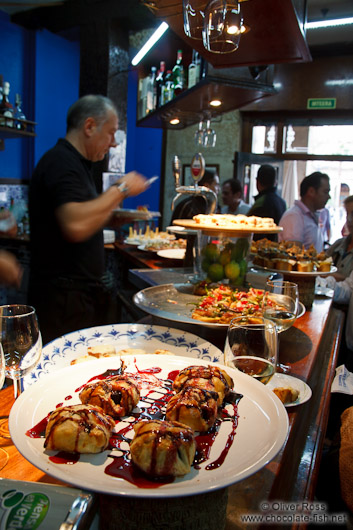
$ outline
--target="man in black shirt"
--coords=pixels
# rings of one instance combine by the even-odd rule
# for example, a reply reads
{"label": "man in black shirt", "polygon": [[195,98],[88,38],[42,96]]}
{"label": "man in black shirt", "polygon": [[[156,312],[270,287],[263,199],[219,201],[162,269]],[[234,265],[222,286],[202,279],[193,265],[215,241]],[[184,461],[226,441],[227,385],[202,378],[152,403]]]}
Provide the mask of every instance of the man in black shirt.
{"label": "man in black shirt", "polygon": [[28,302],[36,308],[44,343],[73,330],[106,323],[107,294],[101,281],[104,271],[104,254],[103,227],[107,225],[113,209],[117,208],[125,197],[139,194],[146,189],[146,178],[132,171],[101,195],[97,193],[91,171],[93,162],[102,160],[111,147],[115,146],[115,133],[118,127],[117,111],[111,100],[102,96],[89,95],[81,98],[70,107],[67,116],[67,133],[65,139],[59,139],[56,145],[45,154],[38,163],[31,180],[29,192],[29,205],[31,240],[31,267],[28,298]]}
{"label": "man in black shirt", "polygon": [[[258,195],[254,199],[256,200],[246,215],[253,216],[273,218],[275,223],[278,225],[281,218],[287,207],[285,201],[277,194],[277,177],[275,168],[270,165],[266,164],[261,166],[258,171],[256,184],[257,184]],[[254,239],[260,239],[264,237],[273,240],[277,240],[276,235],[266,234],[254,236]]]}

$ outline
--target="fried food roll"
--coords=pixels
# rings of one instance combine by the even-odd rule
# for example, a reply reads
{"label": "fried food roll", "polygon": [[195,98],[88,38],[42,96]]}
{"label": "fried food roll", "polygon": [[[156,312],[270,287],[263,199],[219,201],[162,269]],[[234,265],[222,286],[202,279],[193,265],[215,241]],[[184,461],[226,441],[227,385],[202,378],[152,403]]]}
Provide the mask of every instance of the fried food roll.
{"label": "fried food roll", "polygon": [[166,421],[152,420],[139,422],[134,426],[135,434],[133,439],[130,443],[130,452],[132,462],[145,473],[152,477],[182,476],[190,472],[191,466],[195,455],[196,447],[193,430],[189,427],[181,423],[172,421]]}
{"label": "fried food roll", "polygon": [[115,418],[119,418],[128,415],[138,403],[140,398],[140,394],[137,386],[133,380],[123,375],[119,375],[102,381],[86,385],[79,395],[80,400],[84,404],[89,404],[101,407],[105,413]]}
{"label": "fried food roll", "polygon": [[49,450],[63,451],[77,453],[99,453],[105,450],[108,446],[109,442],[115,423],[112,418],[104,414],[102,409],[98,407],[78,404],[59,408],[51,413],[46,429],[44,447]]}
{"label": "fried food roll", "polygon": [[218,406],[221,406],[225,398],[231,389],[233,389],[234,383],[232,379],[225,371],[218,367],[214,366],[189,366],[179,372],[173,384],[173,389],[178,393],[185,385],[202,388],[212,392],[215,391],[219,394],[218,401]]}
{"label": "fried food roll", "polygon": [[210,429],[216,420],[218,407],[217,405],[218,397],[218,393],[200,388],[189,386],[185,386],[181,391],[172,397],[168,403],[166,411],[166,419],[171,420],[178,421],[190,427],[195,431],[204,432]]}

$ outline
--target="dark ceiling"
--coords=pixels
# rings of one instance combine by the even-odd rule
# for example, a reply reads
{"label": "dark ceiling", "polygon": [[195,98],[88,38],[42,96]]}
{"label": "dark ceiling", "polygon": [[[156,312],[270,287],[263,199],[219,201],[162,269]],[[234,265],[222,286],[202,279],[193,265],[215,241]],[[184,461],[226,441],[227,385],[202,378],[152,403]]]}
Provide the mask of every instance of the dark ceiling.
{"label": "dark ceiling", "polygon": [[[159,22],[141,0],[17,0],[11,1],[0,0],[0,9],[8,13],[11,17],[11,21],[29,29],[40,29],[44,28],[55,33],[66,32],[75,27],[108,18],[117,20],[130,30],[136,31],[155,27]],[[306,38],[311,51],[325,53],[351,53],[353,48],[353,35],[352,26],[307,31]],[[353,0],[307,0],[307,21],[329,18],[337,18],[353,16]]]}

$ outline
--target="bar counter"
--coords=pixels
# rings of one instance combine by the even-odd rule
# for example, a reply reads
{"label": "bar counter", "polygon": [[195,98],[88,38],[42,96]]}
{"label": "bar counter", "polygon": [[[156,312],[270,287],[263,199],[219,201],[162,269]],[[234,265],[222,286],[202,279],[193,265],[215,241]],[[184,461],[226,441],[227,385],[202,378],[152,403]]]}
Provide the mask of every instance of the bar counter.
{"label": "bar counter", "polygon": [[[279,362],[290,367],[289,374],[297,377],[308,383],[312,390],[312,396],[309,402],[287,409],[289,420],[289,430],[286,442],[277,456],[262,469],[248,478],[227,488],[228,501],[225,526],[219,525],[219,529],[231,530],[263,527],[260,523],[250,523],[241,520],[242,515],[253,514],[264,516],[275,513],[271,506],[271,501],[279,501],[300,503],[313,500],[328,417],[330,398],[330,388],[334,376],[344,321],[344,313],[332,305],[332,300],[328,298],[316,298],[311,311],[306,312],[290,329],[280,335]],[[0,472],[1,477],[38,482],[60,483],[33,466],[21,456],[9,440],[0,439],[0,444],[9,454],[9,462]],[[181,323],[168,321],[147,315],[140,323],[151,323],[185,330],[204,337],[222,350],[225,339],[225,330],[215,333],[214,329],[197,324],[185,326]],[[5,416],[9,413],[13,402],[12,386],[2,390],[0,394],[0,417]],[[307,527],[306,523],[299,521],[301,511],[298,507],[297,519],[290,527],[294,529]],[[149,258],[141,257],[141,252],[137,251],[135,265],[145,266]],[[196,496],[194,501],[187,498],[189,502],[194,503],[192,509],[198,510],[199,504]],[[288,524],[280,524],[276,523],[276,528],[288,528]],[[116,496],[112,502],[119,504],[124,501]],[[119,246],[120,251],[126,252],[126,248]],[[114,528],[121,528],[118,520]],[[129,250],[129,256],[135,253]],[[293,511],[286,514],[293,516]]]}

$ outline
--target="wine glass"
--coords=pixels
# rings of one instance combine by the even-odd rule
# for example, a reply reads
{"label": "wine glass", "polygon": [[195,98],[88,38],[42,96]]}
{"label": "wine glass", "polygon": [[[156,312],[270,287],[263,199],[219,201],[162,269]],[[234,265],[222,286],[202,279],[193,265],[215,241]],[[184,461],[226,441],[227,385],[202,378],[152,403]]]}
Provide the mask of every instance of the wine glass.
{"label": "wine glass", "polygon": [[299,303],[299,296],[297,284],[288,281],[276,280],[269,280],[266,284],[266,291],[263,300],[263,316],[268,319],[272,320],[277,326],[278,333],[280,333],[292,326],[296,319],[298,313]]}
{"label": "wine glass", "polygon": [[275,373],[276,369],[278,350],[278,339],[276,326],[273,322],[262,317],[237,317],[231,321],[227,333],[224,355],[226,365],[237,369],[255,378],[264,384],[267,384]]}
{"label": "wine glass", "polygon": [[231,53],[238,49],[242,31],[243,21],[241,10],[240,3],[236,1],[220,0],[211,0],[208,4],[205,11],[203,38],[203,43],[206,50],[215,53]]}
{"label": "wine glass", "polygon": [[196,146],[203,146],[204,140],[204,134],[203,123],[202,119],[199,123],[198,128],[195,133],[194,138]]}
{"label": "wine glass", "polygon": [[[264,295],[262,308],[264,317],[274,322],[277,328],[278,333],[281,333],[291,327],[297,318],[299,306],[299,294],[297,284],[288,281],[278,280],[269,280],[266,284],[266,290]],[[282,372],[287,372],[291,369],[289,366],[279,363],[278,366]]]}
{"label": "wine glass", "polygon": [[[2,344],[5,362],[5,376],[13,379],[14,395],[15,400],[21,392],[22,388],[22,377],[31,371],[38,363],[41,357],[42,345],[42,340],[35,309],[31,306],[25,305],[5,305],[0,307],[0,341]],[[9,438],[8,421],[4,420],[0,424],[0,435]]]}
{"label": "wine glass", "polygon": [[184,29],[185,33],[188,37],[193,39],[202,40],[202,35],[204,19],[204,11],[201,7],[205,4],[199,0],[183,0],[183,13]]}
{"label": "wine glass", "polygon": [[208,119],[206,123],[206,128],[204,132],[203,139],[203,146],[206,147],[215,147],[216,143],[216,132],[211,127],[211,121]]}
{"label": "wine glass", "polygon": [[[5,377],[5,361],[2,346],[0,342],[0,391],[4,383]],[[5,449],[1,447],[0,448],[0,472],[7,464],[9,459],[9,455]]]}

